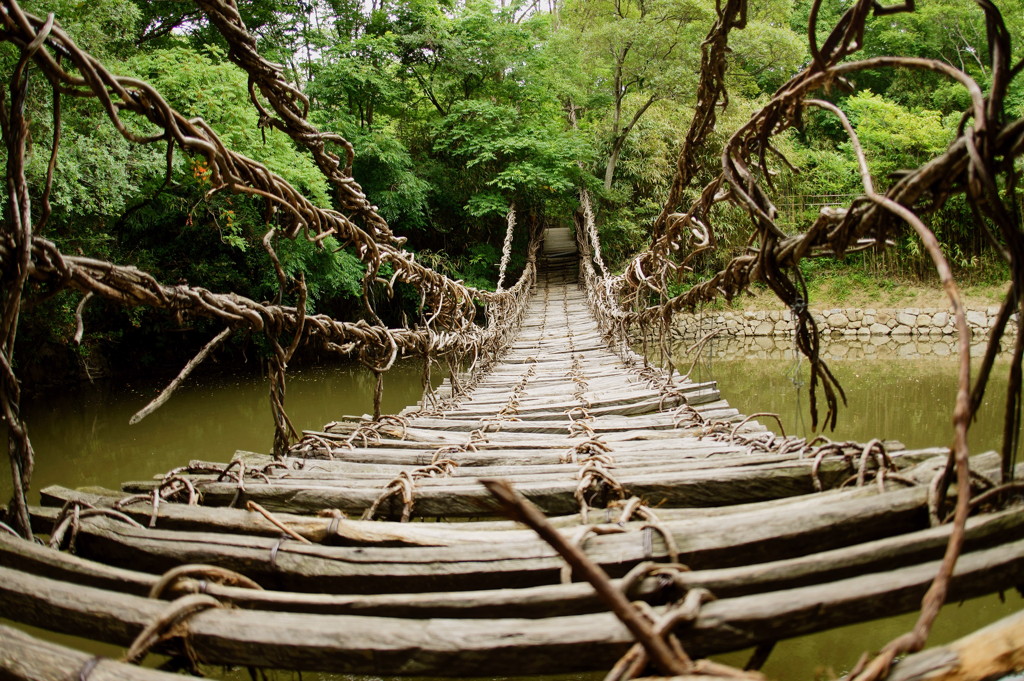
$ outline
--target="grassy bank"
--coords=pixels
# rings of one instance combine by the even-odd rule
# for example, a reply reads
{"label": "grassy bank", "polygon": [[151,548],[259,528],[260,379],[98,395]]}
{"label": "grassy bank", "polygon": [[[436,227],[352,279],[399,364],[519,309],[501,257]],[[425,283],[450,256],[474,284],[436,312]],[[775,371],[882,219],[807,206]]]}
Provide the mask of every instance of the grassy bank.
{"label": "grassy bank", "polygon": [[[875,275],[859,270],[825,270],[806,274],[811,309],[825,309],[841,307],[878,308],[945,308],[949,302],[937,279],[932,282],[922,282],[917,279],[903,279]],[[1001,281],[968,276],[957,278],[967,308],[981,308],[1000,305],[1010,283]],[[784,309],[783,305],[773,293],[763,285],[756,285],[751,292],[734,300],[731,307],[743,310],[763,310]]]}

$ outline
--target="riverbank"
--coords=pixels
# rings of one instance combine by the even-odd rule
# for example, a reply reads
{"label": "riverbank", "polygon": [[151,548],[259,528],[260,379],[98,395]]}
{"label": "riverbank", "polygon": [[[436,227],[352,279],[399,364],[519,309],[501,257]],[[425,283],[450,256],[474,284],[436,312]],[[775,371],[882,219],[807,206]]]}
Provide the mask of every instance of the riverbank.
{"label": "riverbank", "polygon": [[[844,278],[842,287],[832,279],[809,284],[809,307],[821,334],[863,338],[890,336],[896,337],[955,336],[954,319],[947,299],[942,289],[917,285],[884,286],[868,281],[860,288],[854,290]],[[673,335],[683,339],[700,337],[714,329],[721,329],[724,336],[789,336],[792,332],[792,312],[768,289],[761,287],[734,300],[731,305],[712,305],[691,313],[676,314]],[[974,343],[984,342],[994,324],[1005,289],[999,285],[964,286],[962,294]],[[1008,334],[1014,334],[1015,324],[1011,323],[1007,329]]]}
{"label": "riverbank", "polygon": [[[810,311],[821,334],[862,337],[885,337],[956,336],[955,321],[949,308],[914,308],[888,309],[843,307]],[[675,337],[684,339],[698,338],[716,329],[726,336],[790,336],[793,331],[793,311],[786,310],[740,310],[702,311],[676,315],[673,328]],[[966,318],[974,342],[980,342],[987,338],[996,321],[999,307],[967,308]],[[1007,328],[1007,335],[1016,334],[1013,316]]]}
{"label": "riverbank", "polygon": [[[814,310],[849,307],[882,309],[927,308],[947,308],[950,302],[938,281],[926,285],[916,281],[895,281],[891,279],[870,277],[860,272],[811,277],[807,280],[809,305]],[[970,309],[980,309],[1000,305],[1010,282],[996,283],[961,283],[960,292],[966,306]],[[749,291],[733,300],[731,305],[721,305],[718,309],[749,310],[781,310],[786,308],[770,289],[763,285],[753,285]]]}

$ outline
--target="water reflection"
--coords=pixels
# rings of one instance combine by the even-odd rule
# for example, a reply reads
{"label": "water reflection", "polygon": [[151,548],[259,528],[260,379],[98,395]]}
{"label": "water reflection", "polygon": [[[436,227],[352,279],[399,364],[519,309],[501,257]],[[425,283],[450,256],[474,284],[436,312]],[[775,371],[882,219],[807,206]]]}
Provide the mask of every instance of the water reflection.
{"label": "water reflection", "polygon": [[[958,344],[953,337],[905,336],[880,336],[864,337],[842,336],[821,336],[822,356],[827,359],[839,360],[873,358],[947,358],[956,356]],[[720,359],[790,359],[794,357],[794,346],[791,338],[786,336],[732,336],[712,339],[706,352],[707,356]],[[985,343],[978,343],[971,346],[971,357],[978,357],[984,354]],[[691,343],[680,341],[675,346],[677,355],[684,354]]]}
{"label": "water reflection", "polygon": [[[957,358],[955,342],[947,338],[880,337],[876,338],[822,337],[822,355],[846,392],[847,406],[841,406],[836,431],[826,433],[832,439],[866,441],[876,437],[900,440],[910,447],[944,446],[952,441],[952,413],[956,389]],[[694,368],[692,378],[718,381],[724,397],[744,414],[765,411],[779,413],[788,433],[812,435],[808,398],[808,363],[785,337],[712,338]],[[970,445],[973,453],[1000,448],[1009,359],[1003,356],[996,364],[983,405],[970,431]],[[686,355],[687,342],[676,345],[676,363],[684,372],[693,360]],[[972,347],[972,355],[982,354],[982,346]]]}
{"label": "water reflection", "polygon": [[[94,485],[117,489],[122,481],[148,478],[193,460],[229,461],[237,450],[268,452],[272,446],[273,430],[266,379],[248,372],[238,375],[220,374],[189,378],[164,406],[134,426],[128,426],[129,419],[161,390],[165,383],[151,380],[126,383],[109,380],[27,400],[23,410],[36,453],[33,491],[55,483],[73,487]],[[375,381],[371,372],[360,365],[332,365],[290,371],[285,406],[296,429],[319,429],[326,423],[348,414],[361,415],[371,411]],[[422,397],[422,361],[411,360],[398,363],[386,376],[382,409],[394,414]],[[9,475],[0,475],[0,499],[8,499],[11,492]],[[437,385],[444,375],[435,366],[432,381]]]}

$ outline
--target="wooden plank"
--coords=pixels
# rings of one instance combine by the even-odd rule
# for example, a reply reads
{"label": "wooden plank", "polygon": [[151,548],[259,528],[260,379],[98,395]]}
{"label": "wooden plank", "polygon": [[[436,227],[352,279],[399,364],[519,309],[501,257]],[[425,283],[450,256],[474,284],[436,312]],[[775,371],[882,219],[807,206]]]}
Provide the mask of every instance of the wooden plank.
{"label": "wooden plank", "polygon": [[[609,395],[590,391],[584,394],[590,403],[587,412],[593,416],[614,415],[628,415],[655,412],[676,407],[683,403],[683,398],[669,396],[662,399],[661,396],[647,394],[638,399],[628,395]],[[580,417],[578,409],[581,405],[580,400],[555,397],[540,399],[524,397],[520,401],[514,415],[522,420],[542,420],[546,418],[567,417],[566,411],[577,410],[575,416]],[[465,403],[459,408],[446,412],[449,417],[463,418],[492,416],[507,405],[507,392],[506,399],[489,404]],[[693,405],[716,401],[721,398],[718,390],[706,390],[700,393],[689,393],[692,399],[686,402]]]}
{"label": "wooden plank", "polygon": [[[751,502],[812,493],[815,489],[811,475],[812,461],[796,459],[757,466],[651,473],[617,469],[614,474],[627,496],[640,496],[651,506],[716,506]],[[360,514],[371,506],[383,491],[381,487],[354,480],[328,484],[318,481],[298,486],[273,478],[269,484],[258,479],[246,480],[244,499],[255,501],[271,511],[316,513],[324,509],[336,508],[353,515]],[[463,478],[426,478],[416,483],[413,513],[418,517],[476,517],[496,514],[495,506],[486,490],[476,482]],[[547,514],[573,513],[580,506],[575,497],[578,481],[568,474],[563,480],[525,479],[516,488]],[[236,483],[203,481],[199,488],[207,505],[227,506],[240,495]],[[827,459],[818,468],[818,478],[825,488],[837,487],[851,475],[846,461]],[[379,507],[381,517],[397,519],[404,508],[399,494]],[[127,493],[146,493],[160,484],[156,481],[125,482],[122,487]],[[909,453],[893,459],[905,466],[920,462],[924,457]]]}
{"label": "wooden plank", "polygon": [[[206,583],[202,591],[243,608],[326,614],[364,614],[389,617],[536,618],[597,612],[604,609],[591,588],[584,583],[547,585],[523,588],[426,593],[369,594],[333,594],[251,590]],[[879,572],[941,557],[951,528],[947,525],[795,558],[751,565],[690,571],[677,576],[681,586],[707,588],[720,598],[809,585],[871,572]],[[110,566],[0,534],[0,564],[36,575],[68,582],[139,595],[147,595],[159,578],[155,575]],[[967,527],[966,550],[985,548],[1018,538],[1024,525],[1023,515],[1012,511],[972,518]],[[659,578],[647,578],[630,594],[632,598],[663,597],[669,590]],[[173,594],[189,593],[201,586],[196,580],[187,580]]]}
{"label": "wooden plank", "polygon": [[[535,538],[532,532],[517,523],[505,520],[445,523],[407,523],[345,519],[339,522],[336,536],[328,536],[326,529],[331,525],[331,519],[283,513],[274,516],[293,531],[315,542],[348,545],[397,545],[446,546],[464,543],[493,543],[497,541],[518,541]],[[729,506],[697,509],[659,508],[657,513],[662,522],[701,521],[745,514],[748,519],[784,511],[798,515],[814,511],[822,505],[876,496],[879,492],[875,486],[827,491],[811,495]],[[259,514],[239,509],[168,503],[159,506],[157,527],[164,529],[180,529],[279,536]],[[123,493],[93,488],[75,491],[53,485],[42,491],[42,503],[59,509],[68,501],[80,501],[107,509],[124,497]],[[38,533],[48,534],[56,517],[56,510],[33,509]],[[579,514],[550,517],[549,522],[556,526],[574,530],[582,523]],[[125,513],[143,524],[149,524],[151,508],[143,505],[125,507]],[[591,509],[592,522],[614,523],[620,515],[611,509]],[[995,456],[995,469],[999,465]]]}
{"label": "wooden plank", "polygon": [[[556,582],[562,563],[549,546],[528,532],[487,544],[465,543],[436,547],[401,547],[304,545],[293,541],[282,543],[271,537],[220,533],[138,529],[103,517],[83,520],[76,547],[81,556],[157,573],[183,562],[214,563],[244,573],[267,586],[305,591],[360,592],[430,591],[529,586]],[[694,569],[718,568],[790,558],[926,528],[926,488],[910,488],[873,496],[839,495],[826,507],[815,510],[816,497],[778,507],[769,515],[762,508],[723,516],[662,522],[680,550],[680,559]],[[595,536],[586,542],[587,553],[613,575],[620,576],[643,560],[667,555],[660,534],[642,532],[634,522],[626,533]]]}
{"label": "wooden plank", "polygon": [[1024,610],[1006,617],[952,643],[911,655],[895,664],[886,678],[890,681],[985,681],[998,678],[1024,670]]}
{"label": "wooden plank", "polygon": [[[501,675],[514,668],[520,674],[547,674],[608,668],[632,641],[626,629],[610,614],[597,614],[529,620],[514,618],[492,620],[435,618],[422,620],[336,615],[311,615],[215,608],[193,616],[188,623],[189,641],[202,660],[220,664],[257,665],[348,673],[465,676]],[[690,655],[705,656],[916,608],[938,565],[932,562],[908,568],[861,576],[828,584],[717,601],[704,605],[695,623],[676,631]],[[70,584],[0,567],[0,607],[18,614],[27,623],[69,633],[87,632],[99,639],[122,645],[161,613],[166,604],[129,595]],[[975,596],[1017,584],[1024,573],[1024,540],[1003,547],[965,554],[958,562],[951,592],[953,600]]]}
{"label": "wooden plank", "polygon": [[[53,681],[57,679],[81,679],[81,673],[94,658],[93,654],[83,652],[34,637],[11,627],[0,624],[0,678],[10,681]],[[109,658],[101,658],[88,674],[89,681],[181,681],[183,676],[123,663]]]}
{"label": "wooden plank", "polygon": [[[606,469],[624,483],[635,477],[656,475],[677,476],[683,473],[715,475],[728,470],[742,469],[749,473],[760,470],[769,471],[777,467],[794,465],[794,457],[783,455],[753,455],[723,447],[702,458],[667,456],[647,457],[635,454],[620,454],[613,449],[609,455],[615,460]],[[270,484],[288,487],[321,486],[336,486],[350,488],[385,489],[401,472],[416,470],[410,467],[348,462],[341,459],[305,465],[301,470],[271,470],[268,474]],[[424,477],[415,482],[416,491],[437,487],[448,487],[476,480],[482,477],[503,477],[520,486],[550,482],[574,485],[579,478],[580,466],[574,463],[539,465],[470,466],[462,463],[460,454],[447,455],[458,464],[449,475],[442,477]],[[220,477],[217,473],[181,473],[200,488],[216,483]],[[903,468],[928,458],[927,454],[893,452],[893,457]],[[246,488],[266,483],[263,479],[247,478]],[[804,460],[803,466],[812,465],[808,460]],[[214,465],[222,469],[226,464]],[[852,465],[848,470],[853,473]]]}

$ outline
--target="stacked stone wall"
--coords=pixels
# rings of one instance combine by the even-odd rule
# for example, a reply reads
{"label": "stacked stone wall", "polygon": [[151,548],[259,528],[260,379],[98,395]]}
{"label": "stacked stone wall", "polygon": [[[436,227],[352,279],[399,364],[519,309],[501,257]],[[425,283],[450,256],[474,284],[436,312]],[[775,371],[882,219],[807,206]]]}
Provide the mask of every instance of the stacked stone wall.
{"label": "stacked stone wall", "polygon": [[[882,309],[868,308],[836,308],[811,312],[822,334],[864,337],[887,336],[955,336],[954,316],[948,309],[928,308]],[[697,338],[712,329],[721,329],[726,335],[741,336],[783,336],[792,334],[792,312],[788,310],[764,311],[742,311],[727,310],[677,315],[674,330],[678,338]],[[987,337],[996,319],[998,307],[967,310],[967,321],[975,340]],[[1016,327],[1015,316],[1006,330],[1012,334]]]}

